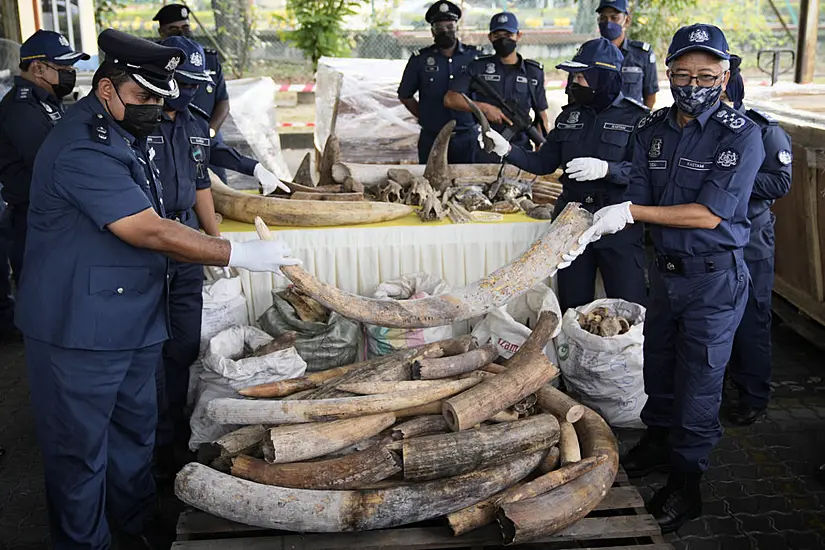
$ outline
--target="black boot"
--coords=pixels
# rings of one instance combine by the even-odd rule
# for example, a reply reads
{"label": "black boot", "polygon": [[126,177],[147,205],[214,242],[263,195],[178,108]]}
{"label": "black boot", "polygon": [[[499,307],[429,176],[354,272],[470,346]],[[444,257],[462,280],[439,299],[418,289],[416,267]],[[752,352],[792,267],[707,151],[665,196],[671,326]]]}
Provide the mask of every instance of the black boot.
{"label": "black boot", "polygon": [[687,522],[700,516],[702,512],[702,500],[700,488],[701,473],[692,473],[672,472],[665,487],[656,492],[646,506],[647,511],[652,514],[659,525],[663,535],[677,530]]}
{"label": "black boot", "polygon": [[751,425],[766,413],[766,407],[754,407],[740,400],[736,410],[730,412],[729,417],[730,421],[735,424],[741,426]]}
{"label": "black boot", "polygon": [[661,427],[648,427],[638,444],[620,460],[629,478],[639,478],[655,471],[667,471],[670,460],[670,446],[668,442],[669,430]]}

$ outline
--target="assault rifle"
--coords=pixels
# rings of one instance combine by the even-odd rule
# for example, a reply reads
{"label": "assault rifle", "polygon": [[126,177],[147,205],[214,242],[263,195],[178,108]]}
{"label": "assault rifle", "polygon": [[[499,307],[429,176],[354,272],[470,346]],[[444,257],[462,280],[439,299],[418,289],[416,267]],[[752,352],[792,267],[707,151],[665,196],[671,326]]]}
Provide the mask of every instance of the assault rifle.
{"label": "assault rifle", "polygon": [[506,139],[510,141],[524,130],[530,139],[537,145],[543,144],[546,140],[539,130],[534,126],[534,121],[530,118],[529,113],[522,110],[515,101],[507,101],[488,83],[478,75],[472,75],[471,88],[474,88],[489,98],[493,99],[493,102],[514,125],[505,127],[501,134]]}

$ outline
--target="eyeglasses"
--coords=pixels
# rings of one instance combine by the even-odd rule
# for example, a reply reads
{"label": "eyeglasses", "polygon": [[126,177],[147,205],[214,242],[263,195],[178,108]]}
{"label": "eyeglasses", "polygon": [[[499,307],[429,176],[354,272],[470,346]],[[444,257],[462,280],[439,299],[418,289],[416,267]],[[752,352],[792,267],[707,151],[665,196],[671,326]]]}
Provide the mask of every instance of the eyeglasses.
{"label": "eyeglasses", "polygon": [[76,68],[72,66],[54,66],[48,63],[43,62],[43,65],[54,70],[59,72],[62,71],[69,72],[73,73],[76,72]]}
{"label": "eyeglasses", "polygon": [[723,76],[726,73],[724,71],[716,75],[700,75],[694,76],[683,73],[669,75],[670,81],[677,86],[687,86],[692,84],[694,79],[699,87],[713,87],[719,78]]}

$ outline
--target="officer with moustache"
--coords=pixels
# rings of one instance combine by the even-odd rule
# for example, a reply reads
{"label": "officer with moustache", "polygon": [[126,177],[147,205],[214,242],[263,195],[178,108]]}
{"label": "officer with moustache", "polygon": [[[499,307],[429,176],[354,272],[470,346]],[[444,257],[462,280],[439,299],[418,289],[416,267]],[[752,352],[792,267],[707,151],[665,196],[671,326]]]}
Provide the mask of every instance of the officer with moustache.
{"label": "officer with moustache", "polygon": [[[546,111],[548,107],[544,85],[544,73],[542,64],[533,60],[523,58],[516,50],[522,35],[516,15],[507,11],[494,15],[490,22],[488,38],[493,46],[496,54],[479,57],[468,64],[466,73],[460,78],[453,79],[444,98],[444,105],[452,110],[470,112],[470,108],[461,94],[470,96],[485,115],[494,130],[500,133],[513,122],[506,117],[494,99],[474,90],[472,84],[472,77],[482,78],[506,101],[514,102],[525,114],[531,110],[535,113],[536,123],[544,129],[549,127]],[[527,131],[521,131],[511,138],[512,145],[525,148],[531,148]],[[475,162],[484,163],[497,163],[502,161],[498,154],[478,151]]]}
{"label": "officer with moustache", "polygon": [[[451,164],[462,163],[473,163],[477,149],[475,139],[477,134],[475,121],[470,113],[447,108],[444,104],[444,97],[451,83],[462,76],[467,66],[478,54],[478,48],[462,44],[456,37],[459,21],[462,13],[459,7],[447,0],[438,0],[426,11],[425,20],[430,24],[434,44],[413,53],[406,66],[398,90],[399,101],[418,119],[421,128],[418,144],[418,157],[421,164],[426,162],[436,136],[447,122],[455,120],[456,126],[450,141],[448,159]],[[418,100],[413,96],[418,92]]]}

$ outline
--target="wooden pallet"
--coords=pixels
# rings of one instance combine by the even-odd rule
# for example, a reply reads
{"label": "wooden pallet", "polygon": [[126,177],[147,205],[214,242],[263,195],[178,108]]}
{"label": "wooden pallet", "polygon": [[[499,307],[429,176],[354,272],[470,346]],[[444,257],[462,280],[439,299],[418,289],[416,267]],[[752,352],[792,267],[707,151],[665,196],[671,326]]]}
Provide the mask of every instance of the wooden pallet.
{"label": "wooden pallet", "polygon": [[[172,545],[173,550],[299,550],[381,549],[428,550],[443,548],[500,548],[500,533],[497,526],[491,525],[459,537],[452,536],[450,529],[441,521],[422,522],[414,525],[382,530],[356,533],[310,534],[303,535],[248,526],[226,520],[192,509],[188,509],[180,515],[177,527],[177,541]],[[624,471],[620,471],[608,495],[590,515],[565,530],[554,535],[534,542],[534,547],[548,550],[595,547],[613,549],[664,550],[673,548],[662,537],[655,521],[644,509],[644,503],[637,489],[629,483]]]}

